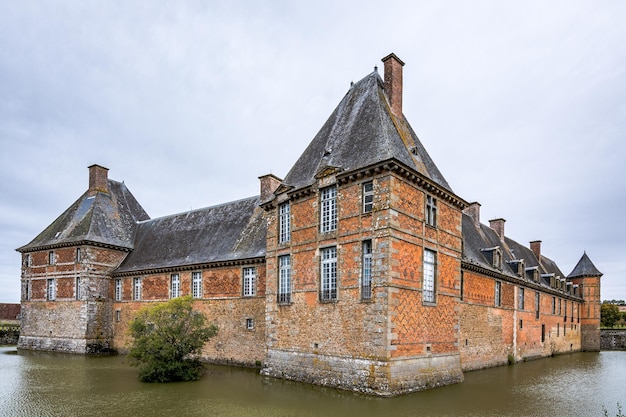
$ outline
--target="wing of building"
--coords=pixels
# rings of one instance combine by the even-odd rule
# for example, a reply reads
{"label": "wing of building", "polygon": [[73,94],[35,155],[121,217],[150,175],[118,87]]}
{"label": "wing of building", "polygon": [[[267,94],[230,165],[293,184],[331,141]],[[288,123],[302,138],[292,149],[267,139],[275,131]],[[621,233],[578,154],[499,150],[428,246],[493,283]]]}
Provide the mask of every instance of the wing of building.
{"label": "wing of building", "polygon": [[522,245],[505,234],[504,218],[481,223],[480,206],[455,194],[402,113],[403,63],[394,53],[384,57],[384,80],[376,70],[352,85],[283,180],[271,174],[260,177],[260,195],[194,211],[150,219],[123,183],[109,180],[107,168],[91,165],[88,191],[30,243],[18,249],[22,254],[22,331],[18,348],[76,352],[125,351],[128,325],[137,310],[148,303],[185,295],[196,298],[195,306],[219,326],[219,334],[206,345],[202,354],[207,361],[258,366],[265,375],[385,396],[395,395],[462,381],[464,371],[574,351],[599,350],[600,273],[585,253],[572,273],[565,277],[555,262],[541,252],[541,240]]}

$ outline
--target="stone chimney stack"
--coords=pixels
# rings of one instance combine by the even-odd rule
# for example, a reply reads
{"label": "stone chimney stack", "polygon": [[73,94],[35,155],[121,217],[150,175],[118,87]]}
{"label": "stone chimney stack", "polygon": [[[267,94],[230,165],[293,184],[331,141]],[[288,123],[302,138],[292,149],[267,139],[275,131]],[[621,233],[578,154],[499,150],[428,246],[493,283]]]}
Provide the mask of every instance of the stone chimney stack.
{"label": "stone chimney stack", "polygon": [[537,240],[535,241],[531,241],[530,244],[530,248],[539,262],[541,262],[541,240]]}
{"label": "stone chimney stack", "polygon": [[469,205],[465,210],[464,208],[464,213],[471,217],[473,221],[474,226],[478,228],[480,227],[480,210],[481,204],[477,202],[473,202],[469,204]]}
{"label": "stone chimney stack", "polygon": [[505,233],[504,229],[504,225],[506,220],[502,218],[500,218],[496,219],[490,220],[490,228],[492,228],[496,233],[502,242],[504,241]]}
{"label": "stone chimney stack", "polygon": [[97,192],[109,193],[108,180],[108,168],[106,168],[96,164],[87,167],[89,168],[89,195],[93,195]]}
{"label": "stone chimney stack", "polygon": [[404,64],[393,52],[382,59],[384,66],[384,90],[390,102],[392,112],[397,116],[402,117],[402,100],[403,78],[403,72],[402,68]]}
{"label": "stone chimney stack", "polygon": [[281,184],[282,180],[276,176],[272,174],[268,174],[259,177],[260,181],[260,199],[262,203],[270,200],[274,192],[279,186]]}

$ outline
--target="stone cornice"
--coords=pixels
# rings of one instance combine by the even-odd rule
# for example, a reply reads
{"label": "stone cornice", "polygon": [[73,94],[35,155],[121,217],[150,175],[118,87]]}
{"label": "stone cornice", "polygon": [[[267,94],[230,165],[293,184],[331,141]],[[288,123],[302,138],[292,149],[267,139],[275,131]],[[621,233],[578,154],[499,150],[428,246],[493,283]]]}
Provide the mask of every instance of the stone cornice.
{"label": "stone cornice", "polygon": [[461,269],[474,272],[517,285],[519,285],[554,295],[562,298],[566,298],[575,301],[580,302],[583,297],[576,296],[558,291],[548,287],[543,286],[535,282],[528,281],[516,276],[509,275],[477,265],[466,260],[463,260],[461,264]]}
{"label": "stone cornice", "polygon": [[265,264],[265,257],[261,258],[251,258],[235,260],[231,260],[189,265],[155,268],[132,270],[134,271],[113,272],[112,277],[136,276],[151,275],[164,273],[188,271],[207,269],[212,269],[225,267],[261,264]]}
{"label": "stone cornice", "polygon": [[344,184],[373,176],[385,171],[393,172],[415,184],[427,192],[442,200],[446,201],[452,205],[462,210],[469,205],[466,201],[447,190],[427,177],[395,159],[381,161],[375,164],[347,172],[337,175],[337,180],[338,184]]}
{"label": "stone cornice", "polygon": [[91,246],[117,250],[124,252],[131,252],[132,248],[118,246],[95,241],[85,240],[73,242],[63,242],[54,244],[44,245],[36,247],[31,247],[27,248],[23,247],[15,249],[17,251],[21,253],[31,253],[40,251],[51,250],[61,248],[73,247],[86,246]]}

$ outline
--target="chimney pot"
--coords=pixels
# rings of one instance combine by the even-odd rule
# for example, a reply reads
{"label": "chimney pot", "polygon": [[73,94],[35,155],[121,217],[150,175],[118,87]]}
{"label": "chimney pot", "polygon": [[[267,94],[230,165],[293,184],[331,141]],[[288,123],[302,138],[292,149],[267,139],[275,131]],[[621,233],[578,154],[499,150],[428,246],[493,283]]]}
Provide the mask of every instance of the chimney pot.
{"label": "chimney pot", "polygon": [[404,64],[393,52],[382,59],[384,66],[384,90],[390,102],[392,112],[397,116],[402,116],[402,100],[403,78],[402,68]]}
{"label": "chimney pot", "polygon": [[100,192],[109,193],[108,180],[108,168],[95,164],[88,167],[89,171],[89,190],[90,195]]}

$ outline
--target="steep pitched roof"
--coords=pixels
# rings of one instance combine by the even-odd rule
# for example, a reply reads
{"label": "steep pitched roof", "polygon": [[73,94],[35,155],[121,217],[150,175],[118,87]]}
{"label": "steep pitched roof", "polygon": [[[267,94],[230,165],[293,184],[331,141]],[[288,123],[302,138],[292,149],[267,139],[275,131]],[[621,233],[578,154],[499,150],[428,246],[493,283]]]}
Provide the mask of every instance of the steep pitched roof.
{"label": "steep pitched roof", "polygon": [[266,224],[263,215],[263,210],[259,208],[259,197],[252,197],[220,205],[150,220],[139,223],[135,241],[135,247],[116,271],[116,273],[124,273],[212,263],[265,257]]}
{"label": "steep pitched roof", "polygon": [[349,171],[394,158],[422,174],[447,190],[452,191],[449,185],[428,154],[404,116],[399,117],[392,114],[381,77],[375,71],[352,86],[340,103],[283,180],[283,185],[297,189],[315,183],[315,175],[327,168],[332,168],[341,171]]}
{"label": "steep pitched roof", "polygon": [[602,276],[603,274],[597,269],[588,256],[585,252],[575,267],[572,271],[568,276],[569,279],[579,277],[589,277]]}
{"label": "steep pitched roof", "polygon": [[133,249],[134,232],[138,221],[149,219],[147,214],[124,184],[113,180],[108,180],[109,193],[99,191],[94,193],[86,192],[50,225],[34,239],[29,243],[17,249],[21,253],[46,248],[65,246],[89,242],[127,249]]}
{"label": "steep pitched roof", "polygon": [[476,227],[472,218],[463,212],[462,224],[463,244],[463,261],[489,270],[495,270],[488,257],[486,249],[499,247],[502,254],[502,268],[500,272],[506,275],[519,278],[517,274],[517,270],[512,266],[514,261],[523,259],[526,267],[531,268],[535,267],[539,268],[540,274],[553,274],[557,276],[563,277],[563,274],[555,262],[548,258],[542,255],[540,261],[537,259],[532,250],[505,236],[503,243],[495,231],[490,227],[481,223]]}

